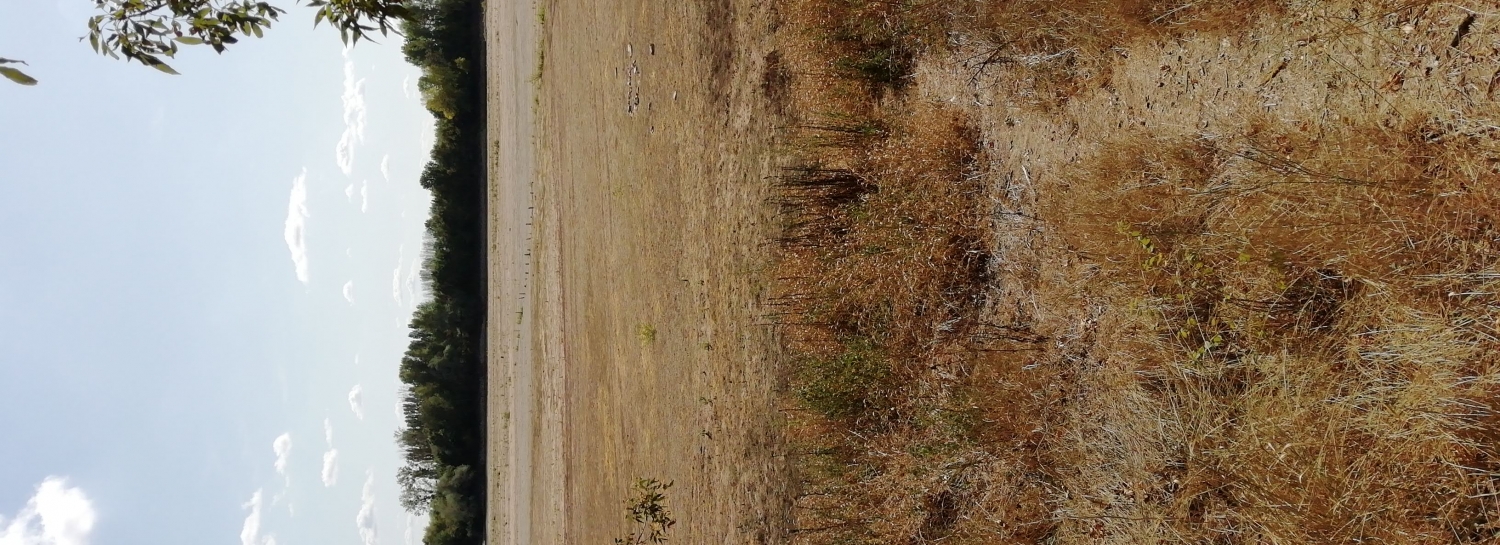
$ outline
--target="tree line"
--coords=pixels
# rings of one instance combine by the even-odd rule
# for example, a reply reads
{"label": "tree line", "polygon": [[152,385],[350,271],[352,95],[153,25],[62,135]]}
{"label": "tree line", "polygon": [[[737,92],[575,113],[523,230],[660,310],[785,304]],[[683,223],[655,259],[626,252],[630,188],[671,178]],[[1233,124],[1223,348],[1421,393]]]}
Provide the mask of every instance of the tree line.
{"label": "tree line", "polygon": [[411,321],[410,344],[400,364],[400,378],[405,386],[403,397],[404,426],[395,436],[406,462],[398,472],[402,505],[411,511],[430,515],[424,538],[425,545],[476,544],[484,540],[485,470],[485,359],[483,339],[486,254],[483,237],[485,206],[483,68],[482,4],[477,0],[408,0],[402,28],[405,58],[424,72],[418,84],[425,104],[437,120],[431,160],[421,174],[420,184],[431,192],[432,202],[424,246],[422,279],[430,298],[418,306]]}

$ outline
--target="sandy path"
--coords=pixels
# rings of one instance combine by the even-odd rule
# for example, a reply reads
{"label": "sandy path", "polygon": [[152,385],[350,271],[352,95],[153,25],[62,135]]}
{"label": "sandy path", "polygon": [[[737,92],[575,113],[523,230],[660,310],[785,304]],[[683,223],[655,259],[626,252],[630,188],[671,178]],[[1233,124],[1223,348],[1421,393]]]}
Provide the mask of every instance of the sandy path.
{"label": "sandy path", "polygon": [[613,2],[493,0],[486,7],[491,145],[490,464],[489,540],[496,544],[606,543],[628,531],[622,506],[636,477],[676,481],[667,498],[679,522],[670,537],[676,543],[746,543],[781,541],[786,515],[775,408],[774,337],[760,324],[767,216],[764,178],[771,174],[774,123],[760,86],[773,20],[765,7],[739,0],[668,3],[637,0]]}
{"label": "sandy path", "polygon": [[536,313],[533,302],[533,190],[535,175],[533,86],[528,79],[536,54],[535,6],[530,0],[491,0],[485,4],[488,79],[487,89],[489,176],[487,238],[489,244],[487,328],[489,415],[487,533],[491,542],[499,544],[532,544],[532,510],[522,507],[533,505],[534,413],[533,333]]}

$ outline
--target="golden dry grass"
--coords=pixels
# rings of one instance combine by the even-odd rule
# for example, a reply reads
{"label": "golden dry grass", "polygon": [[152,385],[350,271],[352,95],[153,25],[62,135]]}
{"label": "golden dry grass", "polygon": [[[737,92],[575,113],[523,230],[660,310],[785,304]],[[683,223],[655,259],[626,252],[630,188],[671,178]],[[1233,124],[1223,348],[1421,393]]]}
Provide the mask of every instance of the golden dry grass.
{"label": "golden dry grass", "polygon": [[[800,484],[794,540],[801,543],[1159,543],[1485,543],[1500,537],[1497,425],[1500,261],[1500,141],[1495,6],[1479,2],[866,2],[855,0],[787,0],[778,86],[796,123],[787,136],[806,168],[788,171],[777,187],[787,222],[778,268],[782,331],[795,354],[789,427]],[[859,59],[902,59],[872,70]]]}

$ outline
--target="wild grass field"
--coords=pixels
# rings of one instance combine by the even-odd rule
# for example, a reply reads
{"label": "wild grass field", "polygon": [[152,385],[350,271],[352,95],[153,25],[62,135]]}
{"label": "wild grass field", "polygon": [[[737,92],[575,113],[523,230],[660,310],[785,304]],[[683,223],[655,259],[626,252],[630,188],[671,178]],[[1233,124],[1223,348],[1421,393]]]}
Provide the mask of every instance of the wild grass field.
{"label": "wild grass field", "polygon": [[793,543],[1489,543],[1500,537],[1500,352],[1500,231],[1495,224],[1500,195],[1500,5],[1481,1],[883,0],[784,0],[777,3],[779,47],[767,60],[762,88],[789,120],[784,145],[798,162],[774,179],[781,223],[773,316],[795,361],[788,373],[788,434],[795,470]]}

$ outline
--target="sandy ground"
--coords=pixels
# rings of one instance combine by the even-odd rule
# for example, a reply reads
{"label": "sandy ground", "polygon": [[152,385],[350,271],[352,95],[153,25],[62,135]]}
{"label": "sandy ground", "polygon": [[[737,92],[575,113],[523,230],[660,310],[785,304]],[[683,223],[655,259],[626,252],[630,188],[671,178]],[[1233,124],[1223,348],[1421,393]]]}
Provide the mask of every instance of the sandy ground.
{"label": "sandy ground", "polygon": [[532,99],[534,88],[526,78],[536,50],[534,7],[529,0],[495,0],[485,4],[488,79],[487,110],[489,160],[488,223],[488,292],[491,297],[487,306],[488,398],[488,540],[497,543],[531,543],[532,510],[516,507],[535,503],[532,496],[534,436],[532,347],[535,311],[530,299],[533,283],[533,193],[535,165]]}
{"label": "sandy ground", "polygon": [[788,512],[779,452],[772,330],[760,324],[769,218],[764,178],[772,174],[774,118],[760,83],[773,23],[766,7],[740,0],[665,3],[493,0],[487,4],[490,134],[489,474],[488,536],[496,544],[606,543],[627,533],[624,504],[637,477],[675,481],[666,501],[679,522],[668,536],[676,543],[751,543],[782,540]]}

